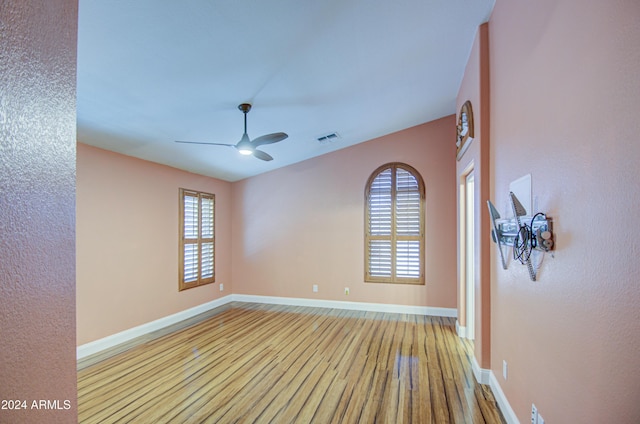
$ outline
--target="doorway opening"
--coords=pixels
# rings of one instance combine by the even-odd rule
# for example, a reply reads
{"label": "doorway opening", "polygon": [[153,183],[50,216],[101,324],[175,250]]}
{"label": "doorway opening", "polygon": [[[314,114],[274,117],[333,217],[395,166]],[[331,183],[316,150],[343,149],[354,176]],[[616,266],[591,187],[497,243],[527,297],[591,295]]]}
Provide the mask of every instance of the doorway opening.
{"label": "doorway opening", "polygon": [[475,185],[473,169],[472,168],[464,178],[464,253],[465,262],[464,267],[465,272],[464,277],[466,293],[465,300],[466,330],[466,338],[473,341],[475,337],[475,235]]}

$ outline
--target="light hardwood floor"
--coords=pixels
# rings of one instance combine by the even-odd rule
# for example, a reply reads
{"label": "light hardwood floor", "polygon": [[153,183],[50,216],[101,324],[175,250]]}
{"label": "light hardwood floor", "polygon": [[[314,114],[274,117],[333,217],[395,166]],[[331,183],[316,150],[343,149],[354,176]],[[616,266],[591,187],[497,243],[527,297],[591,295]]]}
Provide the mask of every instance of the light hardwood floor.
{"label": "light hardwood floor", "polygon": [[198,323],[188,322],[169,334],[145,341],[111,357],[95,363],[96,357],[78,364],[78,398],[79,422],[86,423],[307,423],[505,423],[489,387],[477,384],[471,370],[471,346],[457,338],[452,318],[240,303],[233,303]]}

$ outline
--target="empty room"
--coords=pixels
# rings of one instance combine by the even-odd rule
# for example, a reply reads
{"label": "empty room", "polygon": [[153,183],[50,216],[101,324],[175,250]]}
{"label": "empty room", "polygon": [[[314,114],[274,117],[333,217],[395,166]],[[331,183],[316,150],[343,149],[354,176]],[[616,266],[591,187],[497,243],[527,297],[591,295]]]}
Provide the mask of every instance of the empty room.
{"label": "empty room", "polygon": [[640,4],[633,0],[564,0],[402,1],[242,2],[197,0],[185,2],[83,0],[9,1],[0,5],[1,100],[0,309],[0,423],[269,423],[640,423],[640,303],[639,230],[631,221],[640,211],[640,124],[636,111],[640,93]]}

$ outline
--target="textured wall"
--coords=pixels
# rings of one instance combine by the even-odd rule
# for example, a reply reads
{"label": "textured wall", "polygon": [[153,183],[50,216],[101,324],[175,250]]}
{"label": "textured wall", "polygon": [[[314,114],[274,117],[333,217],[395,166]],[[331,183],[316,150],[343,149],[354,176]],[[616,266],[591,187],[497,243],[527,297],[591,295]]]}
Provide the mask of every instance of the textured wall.
{"label": "textured wall", "polygon": [[[490,270],[489,233],[491,226],[486,205],[489,198],[490,182],[489,151],[490,144],[489,133],[489,87],[488,24],[484,24],[479,27],[465,71],[457,97],[457,117],[465,101],[471,101],[474,120],[474,140],[456,165],[457,184],[457,197],[460,199],[461,185],[472,168],[475,182],[474,187],[474,227],[475,321],[474,330],[475,340],[474,347],[476,359],[481,368],[490,368],[491,309],[490,298]],[[458,296],[459,318],[461,325],[467,326],[466,315],[466,288],[464,252],[464,245],[460,243],[458,249],[458,275],[459,287]],[[460,222],[458,222],[458,237],[460,238]],[[458,209],[458,220],[461,212],[459,202]]]}
{"label": "textured wall", "polygon": [[[532,401],[548,423],[640,423],[640,261],[640,232],[635,221],[640,211],[640,122],[638,118],[640,53],[640,2],[634,0],[587,1],[575,0],[513,1],[498,0],[490,22],[491,145],[493,176],[492,196],[501,211],[506,204],[509,182],[531,172],[534,204],[554,218],[556,237],[556,254],[545,256],[536,282],[530,281],[526,267],[512,263],[507,271],[501,269],[497,252],[492,245],[492,369],[521,422],[528,422]],[[509,376],[505,382],[501,370],[503,358],[509,362]]]}
{"label": "textured wall", "polygon": [[[0,410],[0,423],[67,423],[76,421],[75,302],[75,91],[77,4],[76,0],[4,1],[0,3],[0,300],[0,399],[25,401],[26,410]],[[50,409],[37,409],[40,400],[49,401],[43,405]]]}
{"label": "textured wall", "polygon": [[[255,177],[234,183],[233,228],[233,276],[235,292],[244,294],[456,308],[455,208],[455,128],[453,115]],[[426,285],[364,283],[364,190],[368,178],[379,165],[394,161],[407,163],[421,172],[426,188]],[[311,291],[313,283],[319,286],[318,294]],[[344,287],[350,287],[350,296],[344,296]]]}
{"label": "textured wall", "polygon": [[[81,345],[190,308],[232,293],[231,272],[231,183],[226,182],[96,148],[79,143],[77,149],[77,344]],[[216,283],[178,292],[178,247],[179,191],[180,187],[216,194],[215,222],[216,226]],[[225,290],[219,291],[219,283],[223,283]]]}

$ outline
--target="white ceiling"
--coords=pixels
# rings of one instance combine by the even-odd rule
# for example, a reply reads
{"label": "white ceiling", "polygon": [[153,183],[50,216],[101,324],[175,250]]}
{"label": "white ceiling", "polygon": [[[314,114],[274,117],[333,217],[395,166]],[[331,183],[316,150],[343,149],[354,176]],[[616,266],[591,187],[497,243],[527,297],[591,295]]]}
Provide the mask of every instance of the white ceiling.
{"label": "white ceiling", "polygon": [[[488,20],[495,0],[271,0],[267,1],[237,0],[80,0],[77,93],[78,138],[79,142],[229,181],[239,180],[455,113],[455,100],[478,25]],[[268,133],[285,132],[290,136],[282,142],[260,147],[275,158],[267,163],[227,147],[179,144],[175,140],[203,141],[235,144],[242,136],[243,118],[237,106],[245,101],[254,105],[248,116],[248,134],[252,139]],[[322,145],[315,139],[335,131],[342,137],[331,144]]]}

